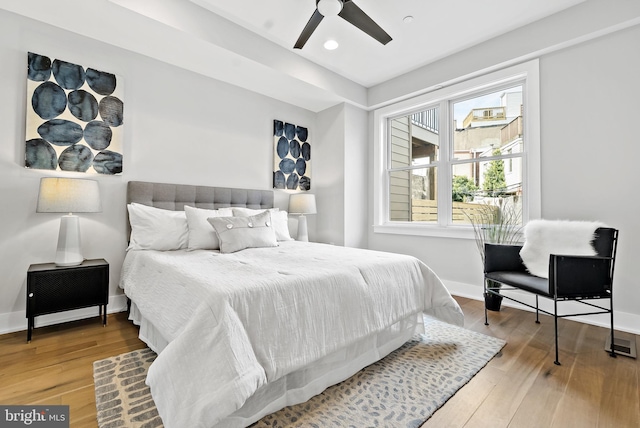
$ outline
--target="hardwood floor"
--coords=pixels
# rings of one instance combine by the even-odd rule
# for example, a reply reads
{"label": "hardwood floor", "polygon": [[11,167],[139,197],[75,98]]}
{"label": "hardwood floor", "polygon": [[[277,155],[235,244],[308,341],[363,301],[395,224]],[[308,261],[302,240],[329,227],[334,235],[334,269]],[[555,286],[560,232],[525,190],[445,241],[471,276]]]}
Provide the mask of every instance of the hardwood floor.
{"label": "hardwood floor", "polygon": [[[565,320],[560,320],[560,366],[553,365],[553,320],[548,317],[541,317],[542,324],[534,324],[534,314],[503,306],[502,312],[490,314],[490,326],[484,326],[483,302],[456,297],[465,312],[465,328],[504,339],[508,342],[501,354],[495,358],[426,422],[422,427],[517,427],[611,427],[620,428],[640,426],[640,361],[624,357],[611,358],[603,351],[607,329]],[[98,318],[35,329],[32,343],[26,344],[26,331],[0,336],[0,404],[61,404],[70,405],[71,427],[97,427],[92,372],[92,362],[146,346],[137,337],[137,328],[126,319],[126,313],[109,315],[107,327],[103,327]]]}
{"label": "hardwood floor", "polygon": [[[612,359],[604,350],[607,329],[564,319],[559,321],[560,367],[553,364],[555,353],[552,317],[540,316],[541,324],[535,324],[535,314],[503,306],[499,313],[489,312],[489,326],[484,326],[484,307],[482,302],[456,297],[464,311],[466,328],[506,340],[507,344],[500,355],[495,358],[426,422],[422,428],[462,427],[567,428],[608,427],[623,428],[640,427],[640,361],[621,356]],[[619,333],[623,337],[639,341],[638,337],[625,333]]]}
{"label": "hardwood floor", "polygon": [[69,323],[35,329],[31,343],[26,343],[26,331],[0,336],[0,403],[4,405],[70,405],[70,413],[71,427],[97,427],[92,365],[94,361],[145,347],[144,343],[137,338],[138,330],[127,318],[126,313],[108,315],[108,325],[103,327],[99,317]]}

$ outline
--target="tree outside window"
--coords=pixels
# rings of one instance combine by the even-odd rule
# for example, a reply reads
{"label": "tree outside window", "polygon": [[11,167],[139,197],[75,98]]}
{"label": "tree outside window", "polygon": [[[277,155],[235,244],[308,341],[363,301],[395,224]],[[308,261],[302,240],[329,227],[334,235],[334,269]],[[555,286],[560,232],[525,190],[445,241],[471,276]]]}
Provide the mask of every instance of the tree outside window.
{"label": "tree outside window", "polygon": [[[504,196],[506,192],[506,185],[504,163],[505,162],[501,159],[490,161],[489,166],[484,175],[483,189],[486,193],[487,196],[496,197]],[[493,156],[501,156],[501,149],[495,149],[492,153]]]}

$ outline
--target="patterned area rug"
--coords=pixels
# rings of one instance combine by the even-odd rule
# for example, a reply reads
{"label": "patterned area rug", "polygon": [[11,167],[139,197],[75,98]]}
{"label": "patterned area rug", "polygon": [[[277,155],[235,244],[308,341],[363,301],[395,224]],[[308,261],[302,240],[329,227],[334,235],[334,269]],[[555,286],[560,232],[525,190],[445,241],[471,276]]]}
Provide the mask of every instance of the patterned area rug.
{"label": "patterned area rug", "polygon": [[[419,427],[459,389],[463,386],[501,350],[505,341],[431,319],[425,319],[426,335],[418,335],[382,360],[360,371],[350,378],[299,405],[287,407],[253,424],[251,428],[278,427],[399,427],[406,428]],[[94,362],[94,375],[98,424],[100,428],[124,427],[131,428],[163,427],[159,417],[145,381],[146,371],[155,358],[155,352],[145,349]]]}

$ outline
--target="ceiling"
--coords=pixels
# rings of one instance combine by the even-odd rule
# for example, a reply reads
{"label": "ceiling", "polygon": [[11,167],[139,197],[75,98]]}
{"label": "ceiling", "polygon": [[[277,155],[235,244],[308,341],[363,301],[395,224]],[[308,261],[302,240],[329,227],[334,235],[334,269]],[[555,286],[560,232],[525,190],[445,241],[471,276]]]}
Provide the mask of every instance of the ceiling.
{"label": "ceiling", "polygon": [[[528,24],[540,21],[528,28],[535,39],[520,51],[535,50],[562,38],[545,37],[545,27],[571,38],[600,29],[592,24],[573,32],[565,25],[576,17],[580,19],[592,3],[600,3],[606,0],[352,0],[394,39],[384,46],[339,17],[325,17],[302,50],[292,48],[315,9],[316,0],[90,0],[1,0],[0,8],[70,32],[78,34],[297,106],[318,112],[341,103],[347,103],[366,110],[377,108],[380,104],[415,94],[403,87],[400,95],[383,92],[398,82],[395,78],[459,52],[470,49],[496,37],[508,38],[511,30],[522,29],[515,34],[520,42]],[[336,50],[328,51],[321,46],[331,37],[341,44]],[[405,16],[413,16],[412,22],[404,23]],[[602,26],[612,25],[604,18]],[[96,10],[101,19],[95,19]]]}
{"label": "ceiling", "polygon": [[[294,50],[293,46],[316,7],[316,0],[189,0],[194,3],[211,11],[301,56],[367,88],[545,17],[580,3],[585,0],[415,0],[353,0],[356,4],[385,30],[394,39],[384,46],[338,16],[325,17],[302,50]],[[323,43],[332,38],[340,43],[338,49],[331,51],[324,49]],[[408,24],[403,21],[406,16],[414,17]]]}

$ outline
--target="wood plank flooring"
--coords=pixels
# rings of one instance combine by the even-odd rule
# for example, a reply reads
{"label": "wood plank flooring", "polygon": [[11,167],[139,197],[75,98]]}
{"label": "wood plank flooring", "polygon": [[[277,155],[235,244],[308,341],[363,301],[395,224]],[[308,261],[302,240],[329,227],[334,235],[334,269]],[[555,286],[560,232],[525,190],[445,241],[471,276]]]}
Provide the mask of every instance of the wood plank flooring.
{"label": "wood plank flooring", "polygon": [[47,327],[35,329],[31,343],[26,343],[26,331],[0,336],[0,405],[70,405],[71,427],[97,427],[92,365],[94,361],[145,347],[144,343],[137,338],[138,328],[128,321],[126,313],[108,315],[108,325],[103,327],[99,317]]}
{"label": "wood plank flooring", "polygon": [[[500,355],[489,362],[486,367],[455,395],[424,424],[422,428],[462,427],[513,428],[572,427],[580,428],[595,427],[640,428],[640,361],[621,356],[612,359],[604,350],[607,329],[564,319],[559,321],[560,367],[553,364],[555,349],[552,317],[540,316],[541,324],[535,324],[535,314],[503,306],[500,313],[489,312],[489,326],[484,325],[483,302],[456,297],[465,314],[465,328],[504,339],[508,342]],[[636,340],[636,346],[640,345],[639,337],[624,333],[618,333],[623,337]]]}
{"label": "wood plank flooring", "polygon": [[[560,319],[560,366],[554,366],[553,319],[541,316],[541,324],[535,324],[535,314],[503,306],[500,313],[490,313],[490,326],[484,326],[483,302],[456,297],[465,312],[465,328],[504,339],[508,342],[501,354],[495,358],[426,422],[422,428],[461,427],[523,427],[608,427],[623,428],[640,427],[640,361],[624,357],[612,358],[603,350],[607,329]],[[138,329],[126,319],[126,313],[108,315],[108,326],[103,327],[98,317],[60,325],[35,329],[32,343],[26,344],[26,331],[0,336],[0,404],[70,404],[71,427],[97,427],[92,372],[92,362],[146,346],[137,337]],[[622,333],[639,344],[638,337]]]}

